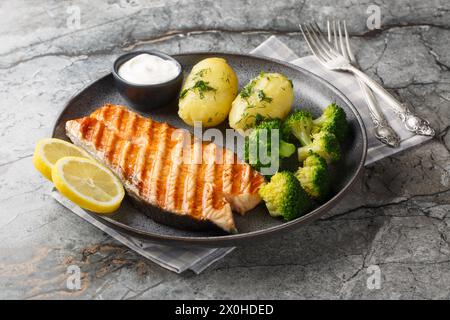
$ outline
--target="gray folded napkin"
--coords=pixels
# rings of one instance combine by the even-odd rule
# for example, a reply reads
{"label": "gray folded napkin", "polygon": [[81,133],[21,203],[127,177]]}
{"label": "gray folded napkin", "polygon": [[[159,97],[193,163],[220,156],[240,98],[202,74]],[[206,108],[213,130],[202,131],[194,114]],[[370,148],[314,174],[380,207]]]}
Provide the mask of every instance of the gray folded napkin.
{"label": "gray folded napkin", "polygon": [[[416,136],[405,130],[400,122],[390,109],[380,100],[380,105],[387,119],[396,119],[389,123],[397,132],[402,140],[399,148],[390,148],[378,141],[371,132],[372,124],[364,98],[357,81],[350,74],[329,71],[325,69],[311,56],[300,58],[289,48],[275,36],[271,36],[255,49],[251,53],[289,62],[310,71],[327,80],[346,95],[359,112],[368,131],[368,150],[366,165],[401,151],[430,139],[430,137]],[[199,274],[209,266],[231,252],[235,248],[202,248],[196,247],[184,248],[161,245],[145,241],[117,231],[91,216],[85,211],[62,196],[54,189],[52,193],[53,198],[77,215],[106,233],[110,236],[144,257],[169,270],[179,273],[189,270]]]}

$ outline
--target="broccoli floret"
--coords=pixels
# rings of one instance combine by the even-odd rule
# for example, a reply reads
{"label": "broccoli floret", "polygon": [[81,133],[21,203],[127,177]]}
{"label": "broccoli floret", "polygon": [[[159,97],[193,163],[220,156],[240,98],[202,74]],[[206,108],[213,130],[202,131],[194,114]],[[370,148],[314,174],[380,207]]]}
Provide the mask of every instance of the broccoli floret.
{"label": "broccoli floret", "polygon": [[285,158],[287,158],[294,154],[296,150],[296,146],[283,140],[280,140],[279,145],[279,153],[280,157]]}
{"label": "broccoli floret", "polygon": [[[283,140],[281,136],[281,119],[271,119],[269,120],[264,120],[260,122],[245,140],[245,151],[244,155],[245,161],[249,163],[254,169],[259,170],[264,167],[270,167],[275,164],[278,169],[279,163],[279,158],[285,158],[289,157],[294,153],[296,149],[295,145],[289,143]],[[268,158],[272,160],[272,153],[275,152],[277,156],[273,158],[278,162],[274,164],[269,161],[261,161],[259,151],[262,147],[264,149]],[[272,130],[278,130],[279,140],[278,149],[276,146],[272,146]],[[263,131],[267,131],[265,134],[265,141],[260,139],[260,136]],[[250,145],[255,147],[250,151]]]}
{"label": "broccoli floret", "polygon": [[308,167],[317,166],[321,166],[326,168],[327,166],[327,164],[324,158],[319,155],[315,153],[312,153],[304,160],[303,165],[304,166],[310,166]]}
{"label": "broccoli floret", "polygon": [[292,172],[285,171],[277,172],[271,179],[269,183],[265,185],[259,190],[259,194],[265,202],[271,216],[275,217],[280,216],[285,220],[288,221],[303,215],[309,211],[312,206],[311,200],[308,197],[307,193],[304,191],[299,182]]}
{"label": "broccoli floret", "polygon": [[298,148],[298,161],[302,162],[312,153],[317,153],[327,161],[327,163],[331,163],[340,160],[340,148],[339,143],[335,135],[326,131],[322,131],[316,134],[312,134],[313,142],[306,146]]}
{"label": "broccoli floret", "polygon": [[348,124],[346,118],[346,114],[344,110],[336,104],[332,103],[327,107],[324,110],[321,116],[313,121],[313,127],[312,132],[315,133],[326,131],[333,133],[337,137],[340,142],[343,142],[347,133],[348,129]]}
{"label": "broccoli floret", "polygon": [[300,167],[295,174],[301,185],[306,192],[310,197],[319,201],[323,200],[327,196],[330,187],[329,176],[326,162],[320,155],[313,153],[306,158],[303,164],[303,167]]}
{"label": "broccoli floret", "polygon": [[311,137],[311,132],[313,125],[313,120],[312,115],[310,112],[302,110],[297,110],[286,118],[283,124],[282,130],[284,136],[288,137],[292,135],[296,137],[300,141],[303,146],[310,144],[312,142]]}

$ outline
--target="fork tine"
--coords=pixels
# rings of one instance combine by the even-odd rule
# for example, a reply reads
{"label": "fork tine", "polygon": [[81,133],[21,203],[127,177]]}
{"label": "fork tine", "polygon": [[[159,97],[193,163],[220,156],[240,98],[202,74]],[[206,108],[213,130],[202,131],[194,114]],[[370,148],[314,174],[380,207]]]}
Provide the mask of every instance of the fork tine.
{"label": "fork tine", "polygon": [[351,61],[355,61],[356,59],[351,49],[350,43],[349,42],[349,38],[346,25],[346,21],[344,19],[343,24],[344,32],[346,45],[347,49],[347,51],[349,55]]}
{"label": "fork tine", "polygon": [[333,49],[330,45],[326,38],[322,32],[318,24],[314,21],[315,22],[311,24],[312,29],[318,34],[318,37],[320,41],[328,51],[334,54]]}
{"label": "fork tine", "polygon": [[315,41],[316,46],[322,54],[324,56],[329,59],[333,59],[334,58],[334,54],[332,54],[328,48],[323,44],[323,40],[311,24],[308,26],[307,24],[305,27],[307,30],[311,35],[311,36]]}
{"label": "fork tine", "polygon": [[321,57],[324,62],[325,62],[331,58],[329,54],[327,54],[326,50],[322,47],[321,46],[317,39],[316,40],[317,37],[308,25],[304,24],[306,25],[303,26],[307,33],[309,37],[310,43],[315,49],[317,55]]}
{"label": "fork tine", "polygon": [[341,31],[341,27],[340,20],[337,21],[337,26],[339,37],[339,41],[341,49],[342,54],[343,54],[346,59],[349,59],[349,55],[348,54],[345,46],[343,40],[343,36]]}
{"label": "fork tine", "polygon": [[338,42],[337,38],[336,22],[337,21],[333,20],[333,27],[334,41],[334,45],[337,51],[338,50],[339,50]]}
{"label": "fork tine", "polygon": [[336,36],[335,22],[333,19],[333,31],[331,28],[331,24],[329,20],[327,20],[327,31],[328,41],[329,43],[333,43],[333,37],[334,39],[335,44],[335,49],[338,50],[339,50],[338,45],[337,47]]}
{"label": "fork tine", "polygon": [[323,59],[322,55],[313,44],[313,39],[311,38],[308,29],[308,36],[306,33],[303,29],[307,29],[306,26],[301,27],[303,26],[300,23],[299,26],[307,44],[310,49],[316,58],[323,63],[324,61],[325,63],[324,57]]}
{"label": "fork tine", "polygon": [[330,22],[327,18],[327,30],[328,40],[331,44],[332,41],[331,36],[331,31]]}

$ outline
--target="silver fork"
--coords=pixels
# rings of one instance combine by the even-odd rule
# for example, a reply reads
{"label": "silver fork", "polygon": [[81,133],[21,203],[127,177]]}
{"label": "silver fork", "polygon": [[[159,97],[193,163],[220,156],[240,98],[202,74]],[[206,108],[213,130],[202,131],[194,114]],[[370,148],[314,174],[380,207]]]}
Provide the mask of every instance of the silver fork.
{"label": "silver fork", "polygon": [[[386,145],[393,147],[398,147],[400,143],[400,138],[392,127],[388,123],[375,97],[369,87],[357,77],[356,77],[364,96],[370,111],[370,115],[374,125],[374,133],[376,138]],[[341,30],[341,25],[340,21],[333,21],[333,30],[331,30],[330,21],[327,21],[328,41],[333,44],[332,37],[334,38],[334,46],[337,51],[340,51],[343,56],[350,61],[353,65],[358,66],[356,59],[351,49],[345,20],[343,23],[345,42],[344,42]]]}
{"label": "silver fork", "polygon": [[354,66],[352,63],[336,50],[335,50],[325,37],[316,23],[307,25],[299,25],[307,43],[313,53],[319,61],[323,65],[329,70],[350,72],[359,78],[369,87],[383,98],[399,117],[404,124],[405,128],[413,133],[421,135],[434,136],[436,132],[430,126],[428,121],[423,119],[409,110],[407,106],[401,103],[380,85]]}

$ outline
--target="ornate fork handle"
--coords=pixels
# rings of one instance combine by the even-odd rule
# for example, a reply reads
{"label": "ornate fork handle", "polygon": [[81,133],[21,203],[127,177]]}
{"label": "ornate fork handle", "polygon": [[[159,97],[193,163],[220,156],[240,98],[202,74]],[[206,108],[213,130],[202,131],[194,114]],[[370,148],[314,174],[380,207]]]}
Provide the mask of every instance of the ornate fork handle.
{"label": "ornate fork handle", "polygon": [[400,138],[397,134],[389,124],[384,115],[380,110],[379,106],[373,94],[366,84],[357,77],[358,82],[366,100],[370,113],[371,118],[374,125],[374,133],[377,139],[383,143],[391,147],[398,147],[400,143]]}
{"label": "ornate fork handle", "polygon": [[344,68],[353,73],[375,92],[381,96],[389,105],[403,122],[405,127],[407,130],[420,135],[433,136],[435,135],[435,130],[431,128],[428,121],[420,117],[416,114],[410,111],[406,105],[402,104],[394,97],[380,85],[354,66],[350,65],[349,67]]}
{"label": "ornate fork handle", "polygon": [[376,119],[371,112],[371,117],[374,124],[374,133],[377,139],[384,143],[385,144],[392,147],[398,147],[400,143],[400,138],[384,118],[382,119]]}
{"label": "ornate fork handle", "polygon": [[422,135],[431,136],[435,136],[435,129],[431,128],[428,121],[420,117],[416,114],[411,112],[406,105],[401,105],[403,108],[403,110],[396,111],[397,116],[401,119],[404,124],[405,128],[410,131]]}

